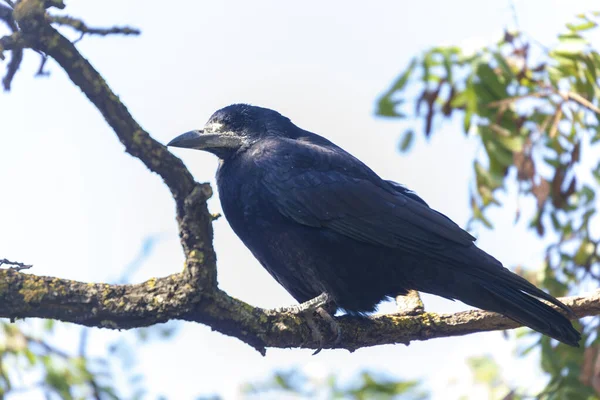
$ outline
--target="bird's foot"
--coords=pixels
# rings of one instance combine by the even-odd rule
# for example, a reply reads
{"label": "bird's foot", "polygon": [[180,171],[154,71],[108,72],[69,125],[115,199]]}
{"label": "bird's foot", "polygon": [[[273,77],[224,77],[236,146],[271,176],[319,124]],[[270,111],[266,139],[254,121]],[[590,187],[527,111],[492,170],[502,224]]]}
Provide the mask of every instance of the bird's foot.
{"label": "bird's foot", "polygon": [[330,296],[326,293],[322,293],[322,294],[314,298],[302,303],[295,305],[284,307],[275,308],[273,312],[298,314],[308,312],[314,312],[320,307],[324,306],[331,302]]}
{"label": "bird's foot", "polygon": [[314,313],[318,314],[328,325],[330,332],[333,336],[333,340],[328,343],[332,346],[336,346],[341,341],[342,335],[341,327],[339,325],[327,310],[323,307],[319,307],[315,310],[310,312],[304,312],[313,340],[319,344],[317,348],[313,353],[313,355],[320,353],[324,346],[328,344],[323,333],[314,319]]}
{"label": "bird's foot", "polygon": [[421,299],[418,291],[414,290],[410,290],[404,295],[400,295],[396,296],[396,302],[398,309],[397,314],[404,315],[419,315],[424,313],[424,305]]}
{"label": "bird's foot", "polygon": [[273,309],[272,311],[280,313],[303,314],[311,331],[312,339],[320,345],[312,355],[318,354],[327,343],[323,334],[314,318],[315,313],[319,315],[329,326],[329,328],[335,339],[330,344],[335,345],[341,341],[342,333],[340,327],[327,309],[335,311],[335,307],[330,296],[326,292],[301,304]]}

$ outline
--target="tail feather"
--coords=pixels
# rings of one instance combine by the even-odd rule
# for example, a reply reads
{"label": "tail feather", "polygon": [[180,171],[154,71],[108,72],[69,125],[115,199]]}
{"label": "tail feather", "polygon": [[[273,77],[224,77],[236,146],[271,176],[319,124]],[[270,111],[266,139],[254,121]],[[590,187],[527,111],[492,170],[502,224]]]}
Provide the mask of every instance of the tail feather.
{"label": "tail feather", "polygon": [[469,305],[501,314],[546,335],[569,345],[577,347],[581,336],[565,315],[542,300],[552,303],[563,311],[570,317],[574,317],[572,310],[557,299],[533,285],[525,279],[511,272],[491,256],[474,246],[466,250],[467,254],[454,253],[455,257],[459,256],[463,262],[459,263],[454,260],[450,263],[431,265],[434,269],[424,268],[414,270],[412,284],[417,290],[439,295],[447,298],[460,300]]}
{"label": "tail feather", "polygon": [[512,288],[517,289],[531,296],[545,300],[555,305],[563,310],[570,316],[574,316],[573,311],[566,305],[551,295],[538,288],[522,277],[510,271],[502,266],[500,271],[496,271],[495,277],[497,281],[498,277],[507,284],[511,285]]}
{"label": "tail feather", "polygon": [[[495,285],[483,284],[483,287],[488,291],[490,300],[489,306],[484,308],[500,313],[539,332],[572,346],[579,347],[578,343],[581,338],[580,333],[574,329],[571,323],[565,316],[555,309],[527,293],[509,286],[496,283]],[[568,309],[569,308],[554,298],[553,303]]]}

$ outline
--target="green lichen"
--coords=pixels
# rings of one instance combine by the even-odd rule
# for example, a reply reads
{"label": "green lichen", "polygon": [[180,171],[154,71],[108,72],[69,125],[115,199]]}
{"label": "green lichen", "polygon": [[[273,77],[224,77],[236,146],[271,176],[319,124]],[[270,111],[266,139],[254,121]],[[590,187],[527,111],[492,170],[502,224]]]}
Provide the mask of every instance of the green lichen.
{"label": "green lichen", "polygon": [[43,299],[49,292],[48,287],[42,279],[33,275],[30,275],[23,279],[21,290],[20,288],[19,293],[23,298],[26,303],[40,303]]}
{"label": "green lichen", "polygon": [[0,297],[2,297],[4,292],[7,290],[9,285],[5,277],[0,277]]}
{"label": "green lichen", "polygon": [[154,289],[156,287],[157,279],[158,278],[151,278],[147,281],[146,282],[146,287],[150,290]]}
{"label": "green lichen", "polygon": [[134,131],[131,138],[132,138],[133,143],[138,147],[142,145],[145,138],[145,133],[143,130],[139,129],[138,129]]}
{"label": "green lichen", "polygon": [[439,315],[435,313],[423,312],[425,313],[423,313],[419,315],[421,324],[426,327],[429,327],[437,325],[440,321]]}
{"label": "green lichen", "polygon": [[195,250],[193,250],[189,253],[188,257],[188,261],[197,262],[195,263],[203,264],[204,262],[204,253],[201,251]]}

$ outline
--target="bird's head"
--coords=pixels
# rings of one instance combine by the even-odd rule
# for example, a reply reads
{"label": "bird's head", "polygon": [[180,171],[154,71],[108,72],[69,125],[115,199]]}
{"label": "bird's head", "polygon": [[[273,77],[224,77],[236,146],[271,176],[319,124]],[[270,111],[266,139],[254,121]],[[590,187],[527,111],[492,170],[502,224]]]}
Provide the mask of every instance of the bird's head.
{"label": "bird's head", "polygon": [[244,104],[234,104],[216,111],[201,130],[193,130],[180,135],[169,142],[167,146],[196,149],[210,152],[222,159],[227,159],[240,150],[248,147],[260,139],[270,135],[284,134],[291,123],[289,119],[273,110]]}

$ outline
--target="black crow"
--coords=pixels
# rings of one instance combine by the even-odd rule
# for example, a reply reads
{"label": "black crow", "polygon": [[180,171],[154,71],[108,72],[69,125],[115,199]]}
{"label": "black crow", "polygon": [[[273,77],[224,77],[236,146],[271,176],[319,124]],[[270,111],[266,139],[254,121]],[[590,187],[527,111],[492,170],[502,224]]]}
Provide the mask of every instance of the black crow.
{"label": "black crow", "polygon": [[287,118],[273,110],[244,104],[235,104],[216,111],[202,130],[191,131],[171,140],[169,146],[197,149],[213,153],[221,159],[217,174],[218,190],[224,213],[232,228],[268,272],[301,304],[323,294],[338,308],[355,315],[372,312],[381,301],[412,289],[462,301],[472,306],[499,313],[569,345],[578,346],[580,335],[565,316],[539,299],[552,303],[571,315],[571,310],[556,299],[502,266],[500,262],[476,246],[473,237],[444,215],[432,209],[416,194],[401,185],[381,178],[362,162],[325,138],[297,127]]}

